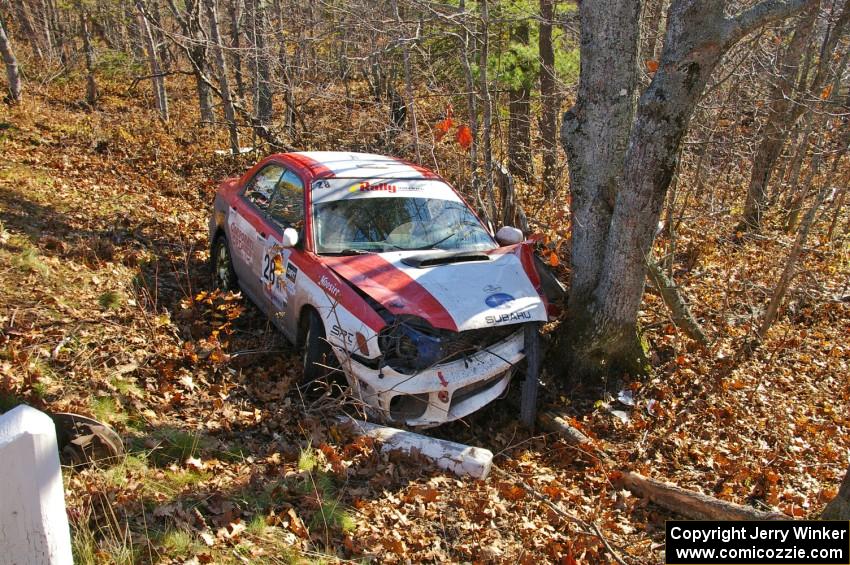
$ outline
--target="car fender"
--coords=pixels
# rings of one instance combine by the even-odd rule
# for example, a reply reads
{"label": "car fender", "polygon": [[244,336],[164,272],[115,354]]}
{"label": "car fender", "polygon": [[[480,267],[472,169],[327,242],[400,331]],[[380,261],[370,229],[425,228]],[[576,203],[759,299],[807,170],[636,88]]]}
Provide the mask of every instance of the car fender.
{"label": "car fender", "polygon": [[[303,256],[291,262],[296,270],[292,275],[294,287],[289,310],[298,315],[288,322],[295,333],[306,308],[311,306],[318,312],[325,326],[326,339],[335,347],[344,351],[350,351],[367,358],[374,358],[380,355],[377,340],[378,332],[385,326],[385,322],[370,305],[332,271],[314,257]],[[362,350],[365,343],[366,351]]]}

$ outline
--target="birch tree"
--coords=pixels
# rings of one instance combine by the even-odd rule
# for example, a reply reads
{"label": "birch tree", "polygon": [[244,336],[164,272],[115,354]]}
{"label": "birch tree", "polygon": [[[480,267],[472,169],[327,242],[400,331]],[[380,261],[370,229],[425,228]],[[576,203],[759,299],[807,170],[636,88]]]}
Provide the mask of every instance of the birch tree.
{"label": "birch tree", "polygon": [[20,74],[16,57],[12,49],[10,41],[5,31],[2,20],[0,20],[0,53],[2,56],[6,70],[7,82],[7,92],[8,90],[7,100],[12,103],[17,103],[20,99],[22,90]]}

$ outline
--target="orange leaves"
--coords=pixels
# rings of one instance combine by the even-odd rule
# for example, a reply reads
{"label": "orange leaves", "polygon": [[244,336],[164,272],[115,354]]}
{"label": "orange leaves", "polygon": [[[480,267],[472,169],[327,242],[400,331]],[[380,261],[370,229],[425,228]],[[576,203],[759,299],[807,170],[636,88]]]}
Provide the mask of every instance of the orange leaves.
{"label": "orange leaves", "polygon": [[439,142],[449,131],[454,124],[454,122],[450,116],[438,122],[435,126],[435,139]]}
{"label": "orange leaves", "polygon": [[518,501],[524,499],[526,495],[525,489],[515,484],[504,482],[498,484],[498,487],[500,495],[507,500],[514,501]]}
{"label": "orange leaves", "polygon": [[831,84],[829,85],[823,89],[820,96],[822,100],[827,100],[831,95],[833,89],[833,85]]}
{"label": "orange leaves", "polygon": [[658,70],[659,66],[659,62],[657,60],[649,59],[644,61],[645,67],[648,73],[653,74]]}
{"label": "orange leaves", "polygon": [[459,126],[456,133],[456,140],[459,145],[465,149],[467,149],[471,146],[473,139],[472,134],[470,128],[464,124]]}
{"label": "orange leaves", "polygon": [[[455,125],[453,118],[453,107],[450,105],[446,108],[445,117],[434,125],[434,136],[436,141],[439,142],[446,136]],[[459,124],[455,132],[455,142],[463,148],[468,149],[471,145],[473,141],[473,136],[471,130],[467,124]]]}

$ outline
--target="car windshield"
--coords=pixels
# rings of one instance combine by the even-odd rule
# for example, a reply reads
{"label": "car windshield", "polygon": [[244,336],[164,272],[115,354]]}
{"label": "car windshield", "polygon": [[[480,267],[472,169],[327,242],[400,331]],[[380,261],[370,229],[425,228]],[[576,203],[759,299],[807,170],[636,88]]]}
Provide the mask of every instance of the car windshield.
{"label": "car windshield", "polygon": [[433,249],[448,250],[488,250],[497,247],[493,240],[467,206],[462,201],[417,197],[373,197],[333,200],[314,204],[313,214],[318,254],[355,254],[359,253]]}

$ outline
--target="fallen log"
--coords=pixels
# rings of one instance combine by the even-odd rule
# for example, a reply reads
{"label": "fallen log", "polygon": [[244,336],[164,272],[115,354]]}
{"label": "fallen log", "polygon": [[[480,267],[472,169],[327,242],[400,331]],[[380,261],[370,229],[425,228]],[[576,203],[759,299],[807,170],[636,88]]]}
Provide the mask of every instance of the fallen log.
{"label": "fallen log", "polygon": [[431,461],[438,467],[462,476],[469,476],[479,479],[485,479],[491,470],[493,455],[491,451],[482,448],[430,437],[412,432],[375,424],[343,416],[338,418],[341,423],[351,425],[356,434],[368,436],[381,442],[383,451],[391,451],[398,450],[406,453],[417,452]]}
{"label": "fallen log", "polygon": [[[791,518],[781,513],[761,511],[751,507],[721,500],[711,496],[682,488],[674,484],[648,478],[633,472],[619,472],[614,475],[622,482],[623,487],[637,495],[648,499],[655,504],[688,518],[707,520],[787,520]],[[569,443],[588,450],[610,465],[615,462],[608,453],[599,447],[585,434],[569,424],[567,420],[551,412],[540,414],[541,426],[560,435]]]}
{"label": "fallen log", "polygon": [[667,277],[660,266],[652,260],[647,260],[647,276],[658,291],[669,310],[675,325],[681,329],[692,339],[704,346],[708,346],[711,341],[693,315],[675,283]]}
{"label": "fallen log", "polygon": [[722,500],[696,492],[684,489],[676,485],[645,477],[637,473],[627,472],[622,474],[621,479],[625,488],[638,495],[647,498],[652,502],[688,518],[700,520],[787,520],[791,518],[781,513],[761,511],[754,508]]}
{"label": "fallen log", "polygon": [[596,446],[594,442],[585,434],[569,424],[565,419],[552,412],[545,412],[540,414],[539,419],[542,428],[560,435],[569,443],[576,446],[583,447],[603,459],[610,459],[609,454],[602,449]]}

